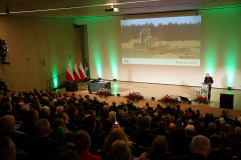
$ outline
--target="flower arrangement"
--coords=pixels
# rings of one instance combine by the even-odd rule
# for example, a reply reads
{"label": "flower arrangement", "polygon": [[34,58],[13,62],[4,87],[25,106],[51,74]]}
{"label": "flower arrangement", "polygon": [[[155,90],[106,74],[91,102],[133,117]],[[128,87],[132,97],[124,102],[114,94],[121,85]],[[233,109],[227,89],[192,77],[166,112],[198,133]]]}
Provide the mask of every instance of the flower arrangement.
{"label": "flower arrangement", "polygon": [[207,97],[208,97],[208,93],[205,89],[201,89],[201,91],[197,91],[196,94],[196,98],[193,100],[192,101],[200,103],[209,104],[210,102]]}
{"label": "flower arrangement", "polygon": [[178,95],[177,96],[165,94],[167,95],[164,96],[160,99],[157,101],[164,103],[165,104],[176,105],[181,102],[178,100],[180,99]]}
{"label": "flower arrangement", "polygon": [[199,96],[197,96],[197,98],[193,100],[195,102],[207,104],[211,103],[210,102],[207,97]]}
{"label": "flower arrangement", "polygon": [[99,89],[96,93],[96,95],[98,95],[103,98],[106,97],[113,96],[113,94],[112,94],[110,89],[104,88],[102,89],[101,87],[100,90]]}
{"label": "flower arrangement", "polygon": [[141,93],[133,91],[134,92],[131,92],[127,95],[124,97],[127,98],[132,101],[139,102],[140,100],[144,100],[144,96],[142,95],[141,94]]}

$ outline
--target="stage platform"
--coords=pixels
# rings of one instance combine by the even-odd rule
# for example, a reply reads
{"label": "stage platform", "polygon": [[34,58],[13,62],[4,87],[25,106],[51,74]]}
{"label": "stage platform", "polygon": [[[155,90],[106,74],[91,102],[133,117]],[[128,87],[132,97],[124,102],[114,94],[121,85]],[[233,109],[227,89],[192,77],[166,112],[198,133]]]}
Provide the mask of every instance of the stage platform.
{"label": "stage platform", "polygon": [[[99,98],[98,96],[99,101],[106,101],[110,105],[114,100],[118,105],[122,101],[126,102],[127,98],[122,97],[133,91],[139,92],[147,99],[134,104],[138,107],[144,107],[146,102],[149,102],[151,108],[152,106],[154,109],[159,102],[157,100],[167,94],[172,95],[176,95],[186,97],[190,100],[194,99],[196,95],[196,91],[200,91],[201,87],[180,86],[172,85],[155,84],[134,82],[112,81],[111,82],[112,93],[115,95],[119,93],[121,97],[116,97],[112,96],[107,98]],[[180,104],[182,109],[192,107],[195,111],[198,107],[202,112],[202,113],[211,112],[216,116],[220,116],[223,108],[219,108],[219,101],[221,93],[226,94],[234,94],[234,109],[230,109],[228,110],[233,117],[238,117],[241,112],[241,90],[232,90],[212,88],[211,97],[211,104],[206,105],[204,104],[192,103],[191,105],[187,104]],[[87,82],[84,83],[80,82],[78,84],[78,90],[74,93],[79,94],[83,97],[88,94],[92,100],[95,95],[96,97],[95,93],[89,94]],[[66,92],[65,88],[57,90],[57,92],[65,93]],[[155,101],[151,100],[151,97],[155,97]],[[164,107],[166,105],[160,104]],[[67,92],[70,94],[73,92]]]}

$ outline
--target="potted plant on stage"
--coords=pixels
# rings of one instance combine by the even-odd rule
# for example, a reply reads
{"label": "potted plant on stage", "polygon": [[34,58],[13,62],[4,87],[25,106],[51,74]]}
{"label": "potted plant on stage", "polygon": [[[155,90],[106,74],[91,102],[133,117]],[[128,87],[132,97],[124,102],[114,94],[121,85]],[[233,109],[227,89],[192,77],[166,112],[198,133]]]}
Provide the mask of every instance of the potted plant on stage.
{"label": "potted plant on stage", "polygon": [[160,99],[157,101],[164,103],[165,104],[174,105],[175,107],[178,103],[182,103],[178,100],[180,99],[178,95],[177,96],[165,94],[167,95],[164,96]]}
{"label": "potted plant on stage", "polygon": [[138,92],[132,91],[134,92],[131,92],[127,95],[124,97],[127,98],[132,101],[139,102],[140,100],[144,100],[144,96],[140,94],[142,93]]}
{"label": "potted plant on stage", "polygon": [[97,91],[96,94],[97,95],[99,95],[99,97],[106,98],[110,96],[113,96],[113,94],[112,94],[110,89],[104,88],[99,88],[101,89]]}
{"label": "potted plant on stage", "polygon": [[199,103],[209,104],[210,102],[207,97],[208,97],[208,94],[206,90],[202,89],[200,90],[202,91],[197,91],[196,94],[196,98],[193,100],[192,101]]}

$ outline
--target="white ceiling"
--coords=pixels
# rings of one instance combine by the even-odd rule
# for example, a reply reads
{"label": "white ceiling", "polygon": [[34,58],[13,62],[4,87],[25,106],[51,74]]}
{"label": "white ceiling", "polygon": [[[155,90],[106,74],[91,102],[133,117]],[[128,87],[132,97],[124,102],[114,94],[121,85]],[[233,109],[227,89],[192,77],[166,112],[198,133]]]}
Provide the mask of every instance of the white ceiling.
{"label": "white ceiling", "polygon": [[[70,18],[74,18],[82,16],[90,16],[107,15],[130,14],[150,13],[157,12],[180,11],[189,10],[193,10],[207,8],[219,7],[236,6],[241,5],[241,0],[122,0],[124,1],[110,0],[0,0],[0,15],[6,15],[5,11],[8,5],[10,13],[8,16],[56,16]],[[120,13],[105,12],[105,8],[109,8],[113,3],[115,7],[120,9]]]}

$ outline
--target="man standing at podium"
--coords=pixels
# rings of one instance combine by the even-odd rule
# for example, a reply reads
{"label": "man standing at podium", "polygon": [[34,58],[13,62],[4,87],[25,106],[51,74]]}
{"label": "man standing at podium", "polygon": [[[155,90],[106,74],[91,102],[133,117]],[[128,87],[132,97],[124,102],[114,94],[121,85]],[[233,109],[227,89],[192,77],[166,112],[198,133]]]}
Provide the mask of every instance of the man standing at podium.
{"label": "man standing at podium", "polygon": [[205,78],[204,81],[205,84],[208,84],[209,87],[208,98],[210,101],[211,93],[211,85],[213,82],[213,78],[209,76],[209,73],[207,73]]}

